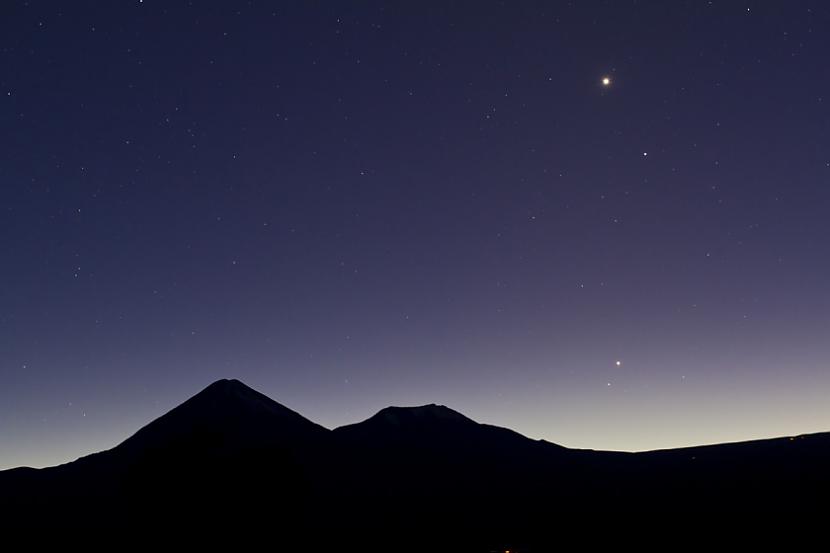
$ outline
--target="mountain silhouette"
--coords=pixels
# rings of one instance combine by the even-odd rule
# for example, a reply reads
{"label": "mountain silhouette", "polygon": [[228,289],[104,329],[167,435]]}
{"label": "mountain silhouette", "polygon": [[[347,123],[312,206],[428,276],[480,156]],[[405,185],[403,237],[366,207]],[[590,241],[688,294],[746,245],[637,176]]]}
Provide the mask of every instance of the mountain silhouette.
{"label": "mountain silhouette", "polygon": [[568,449],[542,440],[532,440],[511,430],[476,422],[446,406],[388,407],[362,422],[328,430],[236,380],[220,380],[144,427],[116,447],[53,468],[0,470],[0,525],[21,529],[36,527],[91,529],[103,527],[161,535],[204,536],[213,533],[266,537],[307,548],[326,542],[348,550],[356,544],[400,550],[441,541],[471,550],[547,550],[554,535],[574,534],[590,522],[623,525],[695,514],[713,521],[734,520],[735,513],[760,519],[773,513],[812,515],[811,507],[830,490],[830,433],[643,453],[623,453]]}
{"label": "mountain silhouette", "polygon": [[214,456],[233,455],[242,450],[290,444],[296,445],[322,438],[327,430],[236,380],[218,380],[185,402],[141,429],[137,433],[115,448],[116,452],[132,455],[146,455],[161,452],[168,453],[173,450],[183,452]]}
{"label": "mountain silhouette", "polygon": [[[110,525],[154,523],[171,532],[216,522],[224,527],[236,525],[265,525],[264,520],[276,514],[293,523],[304,517],[305,501],[313,495],[308,468],[317,456],[329,431],[236,380],[220,380],[152,422],[112,449],[84,457],[74,462],[47,469],[0,472],[0,484],[16,501],[14,517],[25,522],[28,516],[46,516],[61,525],[75,527],[82,523],[75,515],[96,519]],[[266,510],[260,510],[253,499],[273,494],[282,498]]]}

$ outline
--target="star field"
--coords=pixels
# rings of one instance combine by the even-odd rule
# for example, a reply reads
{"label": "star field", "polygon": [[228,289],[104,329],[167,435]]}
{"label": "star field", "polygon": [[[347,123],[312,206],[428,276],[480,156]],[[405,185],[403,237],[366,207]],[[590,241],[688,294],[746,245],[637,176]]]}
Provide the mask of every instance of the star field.
{"label": "star field", "polygon": [[830,430],[824,391],[830,387],[830,261],[826,245],[830,230],[830,69],[830,8],[820,2],[475,2],[445,3],[147,2],[8,2],[0,19],[0,241],[3,283],[0,301],[0,467],[56,464],[111,446],[217,378],[238,378],[329,428],[359,420],[390,404],[444,403],[474,418],[576,448],[639,450]]}

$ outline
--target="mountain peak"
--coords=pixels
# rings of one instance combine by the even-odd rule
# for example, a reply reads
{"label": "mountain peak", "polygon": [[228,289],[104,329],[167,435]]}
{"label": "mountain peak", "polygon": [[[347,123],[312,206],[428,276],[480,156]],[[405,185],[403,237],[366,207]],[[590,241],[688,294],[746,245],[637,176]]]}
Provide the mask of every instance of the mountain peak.
{"label": "mountain peak", "polygon": [[428,422],[475,423],[472,420],[458,412],[443,405],[433,404],[435,403],[418,406],[403,407],[395,406],[391,406],[383,409],[369,420],[376,419],[383,422],[395,425],[400,425],[413,422],[419,422],[423,423]]}
{"label": "mountain peak", "polygon": [[197,397],[205,395],[209,396],[236,395],[241,394],[245,396],[262,395],[258,392],[237,379],[220,379],[210,384],[200,392],[193,397]]}
{"label": "mountain peak", "polygon": [[233,387],[243,387],[248,389],[252,389],[237,379],[230,379],[224,378],[215,381],[209,385],[206,389],[214,388]]}
{"label": "mountain peak", "polygon": [[261,413],[277,414],[294,418],[302,417],[298,414],[245,384],[237,379],[221,379],[214,382],[176,408],[180,409],[187,406],[192,411],[203,411],[202,415],[227,414],[234,412],[244,411],[250,413]]}
{"label": "mountain peak", "polygon": [[171,446],[193,432],[212,436],[214,443],[265,442],[308,435],[312,436],[327,432],[322,427],[235,379],[221,379],[212,383],[194,396],[143,428],[119,447],[136,448]]}
{"label": "mountain peak", "polygon": [[379,433],[383,435],[408,435],[414,433],[421,435],[433,434],[438,435],[448,432],[455,432],[463,428],[479,427],[478,423],[457,412],[443,405],[427,404],[427,405],[403,407],[397,406],[386,407],[368,419],[362,422],[341,427],[337,429],[337,433],[351,435],[355,433],[361,434],[367,432],[371,434]]}

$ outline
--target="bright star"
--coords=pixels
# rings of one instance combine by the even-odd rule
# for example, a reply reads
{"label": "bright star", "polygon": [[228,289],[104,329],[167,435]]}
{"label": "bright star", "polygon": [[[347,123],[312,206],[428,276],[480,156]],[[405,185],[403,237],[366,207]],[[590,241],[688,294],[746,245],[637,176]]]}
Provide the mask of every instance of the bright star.
{"label": "bright star", "polygon": [[606,76],[602,78],[601,82],[604,87],[606,87],[610,86],[611,82],[611,78],[607,76]]}
{"label": "bright star", "polygon": [[622,364],[620,360],[616,360],[618,361],[615,361],[615,365],[619,367]]}

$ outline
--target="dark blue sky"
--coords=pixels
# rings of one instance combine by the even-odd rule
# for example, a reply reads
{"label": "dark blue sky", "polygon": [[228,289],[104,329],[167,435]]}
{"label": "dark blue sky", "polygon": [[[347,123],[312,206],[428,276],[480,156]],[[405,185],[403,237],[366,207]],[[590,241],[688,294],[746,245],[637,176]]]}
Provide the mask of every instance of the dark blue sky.
{"label": "dark blue sky", "polygon": [[634,450],[829,430],[830,238],[830,8],[823,2],[165,2],[4,2],[0,10],[0,467],[53,464],[111,446],[216,378],[237,378],[328,427],[355,422],[390,404],[444,403],[474,418],[569,446]]}

